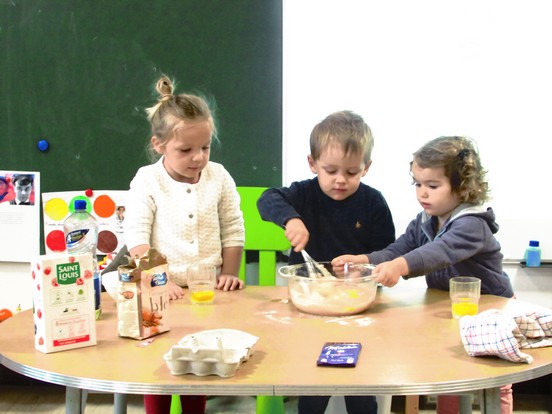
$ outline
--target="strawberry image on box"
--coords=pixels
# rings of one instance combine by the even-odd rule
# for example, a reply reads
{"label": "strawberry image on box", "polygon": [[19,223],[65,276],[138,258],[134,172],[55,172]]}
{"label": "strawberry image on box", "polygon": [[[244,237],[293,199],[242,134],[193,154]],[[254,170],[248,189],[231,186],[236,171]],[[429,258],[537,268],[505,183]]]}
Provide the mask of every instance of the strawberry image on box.
{"label": "strawberry image on box", "polygon": [[45,353],[49,353],[96,345],[95,307],[93,274],[94,270],[92,255],[88,253],[79,255],[55,254],[38,256],[31,262],[31,274],[33,281],[33,300],[35,332],[35,349]]}

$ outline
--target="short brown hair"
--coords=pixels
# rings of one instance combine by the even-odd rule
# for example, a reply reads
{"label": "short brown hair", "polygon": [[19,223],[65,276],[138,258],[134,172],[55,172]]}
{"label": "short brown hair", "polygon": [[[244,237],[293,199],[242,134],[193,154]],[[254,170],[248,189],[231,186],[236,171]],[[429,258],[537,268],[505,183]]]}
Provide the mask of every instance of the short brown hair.
{"label": "short brown hair", "polygon": [[314,127],[310,136],[310,147],[311,155],[314,160],[318,160],[322,151],[330,145],[339,145],[346,154],[362,154],[366,164],[370,163],[372,150],[374,145],[374,140],[370,129],[361,116],[351,111],[339,111],[329,115]]}

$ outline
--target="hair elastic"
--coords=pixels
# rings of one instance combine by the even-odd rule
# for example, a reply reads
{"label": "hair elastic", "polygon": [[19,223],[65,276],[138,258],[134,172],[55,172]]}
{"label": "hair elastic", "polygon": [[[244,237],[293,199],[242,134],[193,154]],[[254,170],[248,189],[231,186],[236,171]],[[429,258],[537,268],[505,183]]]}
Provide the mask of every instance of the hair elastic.
{"label": "hair elastic", "polygon": [[469,155],[471,151],[468,149],[463,149],[458,152],[457,157],[458,158],[461,160],[462,160]]}

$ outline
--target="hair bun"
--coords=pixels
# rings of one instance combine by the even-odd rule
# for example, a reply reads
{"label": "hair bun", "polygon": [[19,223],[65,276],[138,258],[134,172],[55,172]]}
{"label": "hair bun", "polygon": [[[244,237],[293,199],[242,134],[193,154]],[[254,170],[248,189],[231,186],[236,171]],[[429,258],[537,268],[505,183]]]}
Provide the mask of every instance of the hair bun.
{"label": "hair bun", "polygon": [[156,85],[156,90],[159,94],[160,95],[160,99],[159,100],[163,102],[166,101],[170,100],[174,98],[173,93],[173,83],[170,79],[165,76],[162,76],[158,81]]}

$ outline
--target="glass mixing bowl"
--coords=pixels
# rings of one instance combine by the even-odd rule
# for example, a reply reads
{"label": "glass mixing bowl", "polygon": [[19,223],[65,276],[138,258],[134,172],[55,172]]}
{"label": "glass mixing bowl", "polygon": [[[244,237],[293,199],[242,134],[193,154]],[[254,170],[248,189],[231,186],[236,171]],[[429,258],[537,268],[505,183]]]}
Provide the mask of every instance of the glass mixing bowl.
{"label": "glass mixing bowl", "polygon": [[311,314],[329,316],[340,316],[358,314],[369,308],[375,301],[377,289],[377,284],[371,275],[374,266],[366,264],[349,264],[344,275],[335,275],[329,262],[318,262],[335,278],[325,277],[309,277],[309,269],[306,263],[284,266],[278,269],[279,274],[287,279],[289,292],[292,303],[301,311]]}

